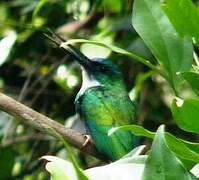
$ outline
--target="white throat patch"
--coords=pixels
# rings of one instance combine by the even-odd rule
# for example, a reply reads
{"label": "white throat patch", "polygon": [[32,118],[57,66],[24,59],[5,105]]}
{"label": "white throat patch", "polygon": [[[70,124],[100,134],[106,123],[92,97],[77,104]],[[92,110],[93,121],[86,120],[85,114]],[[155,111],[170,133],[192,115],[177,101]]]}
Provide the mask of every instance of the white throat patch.
{"label": "white throat patch", "polygon": [[94,78],[93,77],[88,75],[88,74],[84,69],[83,67],[82,69],[82,85],[80,91],[77,93],[80,95],[82,95],[87,89],[92,87],[101,86],[99,82]]}

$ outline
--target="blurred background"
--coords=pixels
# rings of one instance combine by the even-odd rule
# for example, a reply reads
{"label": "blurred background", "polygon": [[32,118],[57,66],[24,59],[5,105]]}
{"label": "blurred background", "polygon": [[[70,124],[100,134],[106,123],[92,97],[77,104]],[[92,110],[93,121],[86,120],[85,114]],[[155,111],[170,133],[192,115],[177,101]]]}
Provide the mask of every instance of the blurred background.
{"label": "blurred background", "polygon": [[[49,41],[43,34],[48,27],[66,39],[72,39],[81,38],[91,40],[99,41],[106,44],[113,44],[126,50],[134,52],[148,59],[155,63],[153,56],[133,29],[131,19],[133,0],[8,0],[0,0],[0,91],[65,125],[69,127],[74,127],[80,131],[83,129],[82,125],[75,114],[74,99],[81,85],[81,71],[80,67],[73,58],[67,55],[61,50]],[[177,127],[172,118],[169,108],[171,101],[171,95],[172,91],[165,80],[145,66],[125,56],[119,54],[113,53],[108,49],[94,45],[85,43],[76,45],[84,54],[91,58],[96,57],[102,57],[111,59],[121,67],[130,97],[136,103],[138,124],[150,130],[155,131],[160,124],[166,124],[167,130],[181,138],[194,140],[194,136],[188,135]],[[44,163],[38,159],[42,156],[48,154],[58,156],[66,159],[67,155],[61,143],[50,137],[20,123],[12,117],[1,111],[0,112],[0,179],[19,179],[32,180],[47,179],[48,175],[44,169]],[[99,160],[84,154],[74,149],[74,153],[84,169],[90,167],[101,164]],[[150,145],[149,139],[142,139],[141,142],[145,144]]]}

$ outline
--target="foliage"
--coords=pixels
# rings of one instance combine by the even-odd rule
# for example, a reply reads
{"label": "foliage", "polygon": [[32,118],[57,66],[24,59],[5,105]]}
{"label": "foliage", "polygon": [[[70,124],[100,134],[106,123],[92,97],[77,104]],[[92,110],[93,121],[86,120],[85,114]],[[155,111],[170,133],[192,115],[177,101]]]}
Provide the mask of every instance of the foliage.
{"label": "foliage", "polygon": [[175,1],[167,0],[165,5],[162,6],[162,7],[165,12],[176,30],[181,36],[185,36],[189,35],[190,37],[194,37],[197,42],[198,42],[199,38],[198,30],[198,26],[197,25],[199,21],[199,11],[197,7],[195,6],[191,0],[180,0],[182,1],[173,0]]}
{"label": "foliage", "polygon": [[152,1],[135,1],[134,5],[133,16],[132,21],[135,29],[142,38],[147,45],[148,46],[160,65],[163,66],[162,69],[166,73],[166,77],[169,81],[174,90],[177,91],[180,82],[178,72],[186,71],[191,68],[192,58],[192,46],[190,38],[181,38],[176,34],[174,29],[171,25],[167,17],[161,9],[161,1],[157,0]]}
{"label": "foliage", "polygon": [[[90,179],[101,179],[105,180],[112,179],[119,180],[119,179],[123,180],[128,179],[140,179],[142,175],[143,169],[144,171],[144,166],[146,159],[147,155],[139,155],[139,154],[144,148],[144,146],[140,146],[132,150],[131,152],[121,159],[110,164],[104,166],[91,168],[84,171],[84,172],[88,177]],[[72,165],[72,163],[63,160],[56,157],[50,156],[45,156],[44,158],[51,161],[47,163],[46,168],[49,169],[48,167],[52,164],[56,168],[52,169],[56,171],[50,171],[52,177],[61,172],[61,173],[65,174],[62,178],[71,180],[76,179],[77,179],[77,176],[74,177],[74,173],[70,173],[70,171],[74,171],[74,169]],[[62,165],[62,169],[60,172],[59,166]],[[59,177],[54,179],[55,180],[59,180]]]}
{"label": "foliage", "polygon": [[[38,111],[51,117],[59,122],[76,129],[82,132],[84,128],[75,115],[75,109],[73,103],[76,95],[81,85],[81,72],[79,66],[73,58],[67,56],[45,38],[43,34],[49,28],[58,33],[67,40],[61,46],[66,49],[69,44],[77,45],[83,53],[89,57],[108,57],[121,67],[130,97],[136,102],[138,125],[132,125],[111,129],[110,135],[119,129],[131,132],[140,138],[140,144],[146,144],[144,151],[147,155],[139,155],[143,150],[143,146],[136,148],[130,153],[118,161],[98,167],[103,162],[84,154],[70,147],[58,136],[58,141],[46,135],[42,135],[29,127],[19,124],[17,120],[0,111],[0,179],[45,179],[50,176],[42,169],[42,161],[38,160],[41,156],[48,161],[46,168],[50,173],[52,179],[83,179],[92,178],[115,179],[115,174],[121,179],[164,179],[168,180],[181,179],[194,179],[198,176],[199,150],[198,138],[199,128],[199,86],[198,31],[198,1],[184,0],[132,0],[128,1],[116,0],[61,0],[57,1],[51,0],[1,0],[0,8],[0,90],[26,104]],[[164,132],[164,127],[160,124],[164,124],[168,132]],[[54,156],[43,156],[49,154]],[[150,149],[151,140],[153,141]],[[88,168],[95,165],[96,167]]]}
{"label": "foliage", "polygon": [[186,169],[183,165],[170,150],[167,146],[164,136],[163,126],[158,130],[151,148],[151,152],[150,152],[148,157],[146,163],[143,175],[143,180],[154,179],[152,180],[171,179],[176,179],[178,178],[186,180],[196,179],[189,174]]}
{"label": "foliage", "polygon": [[[182,179],[191,180],[197,179],[189,173],[183,165],[181,161],[173,154],[171,150],[168,146],[165,138],[164,127],[160,126],[155,136],[155,138],[151,148],[151,152],[147,155],[139,155],[142,151],[145,148],[141,146],[136,148],[124,157],[117,161],[107,165],[93,168],[85,170],[84,172],[88,177],[90,179],[97,179],[95,180],[101,179],[106,180],[113,179],[117,180],[134,179],[138,180],[145,179],[155,179],[159,180],[164,179],[174,179],[178,178]],[[78,179],[74,169],[72,163],[63,160],[56,157],[51,156],[47,156],[42,158],[44,158],[50,161],[46,166],[47,170],[51,173],[53,180],[59,180],[61,176],[61,178],[71,180]]]}

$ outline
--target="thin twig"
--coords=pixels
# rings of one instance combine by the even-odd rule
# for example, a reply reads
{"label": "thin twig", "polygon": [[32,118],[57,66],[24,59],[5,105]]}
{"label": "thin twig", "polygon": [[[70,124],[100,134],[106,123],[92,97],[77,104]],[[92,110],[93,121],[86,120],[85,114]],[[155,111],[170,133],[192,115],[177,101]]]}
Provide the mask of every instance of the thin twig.
{"label": "thin twig", "polygon": [[0,144],[0,148],[5,148],[11,146],[17,145],[19,144],[28,142],[36,140],[49,140],[49,138],[42,134],[35,134],[33,135],[27,135],[14,138],[11,140],[5,141],[4,143]]}
{"label": "thin twig", "polygon": [[[32,91],[34,87],[38,84],[43,77],[44,76],[42,76],[38,78],[31,84],[30,85],[30,81],[27,86],[25,87],[24,87],[21,89],[23,90],[23,88],[25,88],[24,91],[25,92],[21,91],[20,94],[22,94],[22,98],[18,100],[20,101],[20,102],[24,100],[27,95],[28,94]],[[26,81],[27,81],[29,78],[29,82],[31,79],[36,72],[39,68],[43,62],[44,62],[49,58],[49,54],[51,53],[47,52],[47,54],[42,58],[40,59],[42,60],[38,62],[34,62],[37,64],[33,65],[33,70],[30,70],[30,72]],[[23,85],[25,86],[25,84]]]}
{"label": "thin twig", "polygon": [[[57,62],[53,64],[52,65],[49,69],[49,71],[47,75],[43,76],[42,75],[40,79],[39,77],[37,83],[42,81],[44,78],[45,80],[42,84],[42,86],[34,97],[31,103],[31,105],[34,104],[34,103],[40,95],[46,88],[51,80],[52,80],[53,72],[62,64],[66,61],[66,57],[63,58],[63,59],[58,62]],[[31,89],[33,89],[36,84],[35,84],[31,86]]]}

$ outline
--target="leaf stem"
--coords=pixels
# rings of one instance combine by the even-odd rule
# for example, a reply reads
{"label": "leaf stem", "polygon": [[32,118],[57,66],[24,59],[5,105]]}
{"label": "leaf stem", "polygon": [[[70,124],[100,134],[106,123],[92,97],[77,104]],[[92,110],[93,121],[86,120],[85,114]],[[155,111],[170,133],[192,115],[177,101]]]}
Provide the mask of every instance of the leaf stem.
{"label": "leaf stem", "polygon": [[76,43],[87,43],[96,45],[104,47],[109,49],[113,51],[114,52],[122,54],[130,57],[131,58],[132,58],[138,62],[139,62],[145,65],[151,69],[159,73],[163,76],[165,77],[165,74],[158,68],[150,62],[151,61],[140,56],[135,53],[128,51],[116,46],[112,45],[104,44],[104,43],[91,40],[81,39],[70,39],[72,40],[68,40],[68,41],[61,44],[60,47],[65,48],[67,48],[68,45]]}

